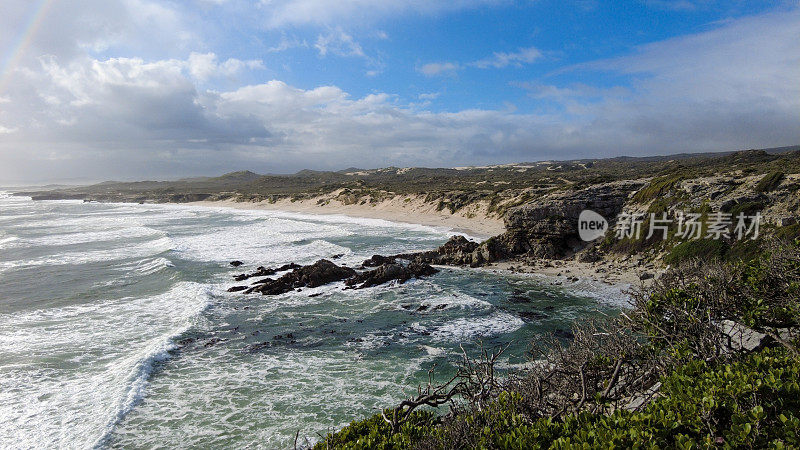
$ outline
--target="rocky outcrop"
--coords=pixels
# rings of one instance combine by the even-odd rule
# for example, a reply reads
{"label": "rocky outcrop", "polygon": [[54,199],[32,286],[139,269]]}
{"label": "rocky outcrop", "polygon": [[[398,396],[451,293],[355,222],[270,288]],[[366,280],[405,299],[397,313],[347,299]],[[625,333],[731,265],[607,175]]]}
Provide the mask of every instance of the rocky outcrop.
{"label": "rocky outcrop", "polygon": [[235,276],[234,279],[237,281],[243,281],[255,277],[265,277],[270,276],[282,271],[298,269],[303,267],[299,265],[294,263],[290,263],[284,265],[277,268],[268,268],[261,266],[256,269],[256,271],[248,274],[240,274]]}
{"label": "rocky outcrop", "polygon": [[471,241],[462,236],[452,236],[445,244],[434,250],[407,254],[402,254],[396,255],[391,258],[398,258],[430,264],[447,265],[471,265],[473,258],[473,254],[479,245],[477,242]]}
{"label": "rocky outcrop", "polygon": [[393,257],[381,257],[376,260],[392,260],[372,270],[360,272],[345,266],[340,266],[328,260],[322,259],[310,265],[298,266],[292,263],[277,269],[267,269],[261,266],[254,274],[242,274],[235,277],[238,282],[251,277],[274,273],[290,266],[293,270],[276,279],[266,278],[256,281],[250,286],[236,286],[229,288],[228,292],[260,293],[264,295],[277,295],[305,287],[316,287],[335,282],[344,280],[348,288],[357,289],[383,284],[395,280],[402,284],[412,278],[418,278],[435,274],[438,270],[423,262],[415,261],[406,265],[394,262]]}
{"label": "rocky outcrop", "polygon": [[398,263],[391,263],[385,264],[373,270],[362,272],[346,280],[345,283],[348,287],[359,289],[379,285],[395,280],[402,284],[412,278],[418,278],[435,274],[439,271],[428,264],[418,261],[414,261],[407,265],[403,265]]}
{"label": "rocky outcrop", "polygon": [[581,190],[553,194],[511,209],[505,217],[507,232],[496,238],[500,253],[519,255],[523,254],[539,258],[559,258],[578,250],[585,245],[578,237],[578,217],[583,210],[589,209],[601,215],[611,222],[622,210],[624,205],[630,196],[643,186],[642,182],[632,181],[597,185]]}
{"label": "rocky outcrop", "polygon": [[356,274],[354,269],[342,266],[339,266],[328,260],[322,259],[313,264],[297,268],[277,279],[269,279],[263,280],[256,285],[246,290],[245,293],[249,293],[258,292],[265,295],[276,295],[288,292],[295,289],[306,287],[317,287],[326,284],[346,279]]}
{"label": "rocky outcrop", "polygon": [[362,264],[365,267],[377,267],[386,264],[390,264],[395,262],[396,257],[390,257],[379,255],[373,255],[372,257],[364,261]]}
{"label": "rocky outcrop", "polygon": [[395,257],[432,264],[449,265],[465,265],[476,267],[500,260],[524,255],[536,258],[561,258],[586,246],[578,237],[578,217],[583,210],[590,209],[613,222],[630,196],[643,186],[643,182],[632,181],[602,184],[576,191],[558,192],[510,209],[505,218],[506,232],[480,243],[470,241],[462,236],[453,236],[447,243],[435,250],[410,254],[395,255]]}

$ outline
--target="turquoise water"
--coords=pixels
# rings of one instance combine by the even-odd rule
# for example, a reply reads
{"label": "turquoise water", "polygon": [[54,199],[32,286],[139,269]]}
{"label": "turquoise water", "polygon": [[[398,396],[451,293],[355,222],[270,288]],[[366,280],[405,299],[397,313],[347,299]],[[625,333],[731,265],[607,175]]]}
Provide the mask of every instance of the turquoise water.
{"label": "turquoise water", "polygon": [[[37,202],[0,193],[0,446],[20,448],[62,447],[67,448],[117,447],[122,448],[225,447],[290,448],[296,433],[312,442],[322,434],[398,401],[425,378],[433,363],[443,378],[459,355],[459,343],[475,353],[477,340],[489,346],[513,342],[502,365],[513,368],[524,363],[530,342],[546,332],[567,327],[574,320],[617,309],[625,299],[617,289],[581,282],[566,288],[553,286],[547,278],[501,275],[488,270],[445,268],[433,277],[400,285],[345,291],[339,283],[273,297],[226,293],[234,274],[293,261],[302,264],[344,253],[339,262],[355,266],[374,253],[387,254],[432,248],[445,242],[451,234],[447,229],[393,223],[379,220],[173,205],[96,204],[71,201]],[[508,298],[514,293],[530,297],[531,303],[513,303]],[[236,270],[227,263],[234,259],[246,262]]]}

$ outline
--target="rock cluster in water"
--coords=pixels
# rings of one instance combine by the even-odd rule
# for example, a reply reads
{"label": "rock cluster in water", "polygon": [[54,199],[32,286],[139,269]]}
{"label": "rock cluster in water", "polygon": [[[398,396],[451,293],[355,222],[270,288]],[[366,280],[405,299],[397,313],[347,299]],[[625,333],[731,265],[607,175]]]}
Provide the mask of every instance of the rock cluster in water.
{"label": "rock cluster in water", "polygon": [[[359,289],[387,283],[391,281],[402,283],[413,278],[418,278],[435,274],[439,271],[426,263],[415,261],[405,264],[396,261],[397,257],[382,257],[377,255],[364,262],[364,267],[376,267],[370,270],[359,271],[342,265],[338,265],[326,259],[322,259],[310,265],[302,266],[292,263],[274,269],[261,267],[251,274],[241,274],[234,277],[236,281],[242,281],[254,277],[266,277],[287,270],[291,270],[278,278],[265,278],[255,281],[251,286],[235,286],[228,289],[229,292],[260,293],[264,295],[277,295],[307,287],[311,288],[344,280],[347,289]],[[382,261],[378,265],[375,261]]]}

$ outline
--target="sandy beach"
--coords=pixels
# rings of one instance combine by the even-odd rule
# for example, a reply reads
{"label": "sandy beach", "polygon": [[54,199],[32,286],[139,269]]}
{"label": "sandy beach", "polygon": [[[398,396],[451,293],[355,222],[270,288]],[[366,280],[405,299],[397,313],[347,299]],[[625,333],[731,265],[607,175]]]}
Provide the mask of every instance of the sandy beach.
{"label": "sandy beach", "polygon": [[[324,197],[293,201],[287,199],[272,203],[266,201],[258,202],[239,202],[231,200],[193,202],[194,205],[254,210],[270,210],[296,212],[309,214],[336,215],[381,219],[396,222],[446,227],[456,232],[461,232],[480,240],[503,233],[505,228],[501,219],[485,216],[485,205],[477,205],[468,210],[451,214],[446,210],[438,212],[433,204],[424,202],[420,197],[398,197],[373,204],[358,204],[346,205],[334,200],[319,202],[330,198]],[[486,266],[491,269],[516,273],[542,274],[556,278],[563,277],[563,282],[568,283],[575,278],[600,282],[616,286],[622,285],[635,287],[652,282],[648,275],[659,276],[661,271],[657,268],[640,266],[636,260],[607,260],[590,263],[585,263],[570,259],[564,260],[538,260],[532,264],[526,261],[514,260],[497,262]],[[644,275],[645,280],[640,279]]]}
{"label": "sandy beach", "polygon": [[487,217],[485,204],[474,205],[452,214],[447,210],[437,211],[435,203],[427,203],[419,196],[399,196],[376,203],[356,204],[344,204],[327,196],[309,199],[292,201],[285,199],[272,203],[267,201],[255,202],[239,202],[231,200],[194,202],[190,203],[196,205],[254,210],[274,210],[312,214],[337,215],[366,218],[381,219],[396,222],[451,228],[454,232],[461,232],[479,239],[485,239],[503,233],[505,229],[501,218]]}

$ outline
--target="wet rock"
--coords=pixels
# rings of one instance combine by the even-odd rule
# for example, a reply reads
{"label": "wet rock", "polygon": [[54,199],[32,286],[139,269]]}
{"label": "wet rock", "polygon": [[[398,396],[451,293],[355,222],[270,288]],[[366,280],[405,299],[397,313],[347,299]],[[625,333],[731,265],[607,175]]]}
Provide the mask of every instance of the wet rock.
{"label": "wet rock", "polygon": [[256,269],[256,271],[248,274],[241,274],[234,276],[234,281],[243,281],[255,277],[264,277],[272,275],[278,272],[274,269],[268,268],[261,266]]}
{"label": "wet rock", "polygon": [[338,254],[336,254],[331,256],[331,259],[339,259],[345,255],[342,253]]}
{"label": "wet rock", "polygon": [[257,344],[251,344],[251,345],[247,347],[247,351],[251,353],[254,353],[264,349],[270,347],[270,343],[265,341],[266,342],[255,343]]}
{"label": "wet rock", "polygon": [[248,289],[248,286],[234,286],[228,289],[227,288],[227,292],[237,292],[242,291]]}
{"label": "wet rock", "polygon": [[523,295],[521,295],[516,294],[509,297],[508,300],[511,303],[531,303],[532,300],[528,297]]}
{"label": "wet rock", "polygon": [[277,268],[268,268],[261,266],[258,267],[255,272],[247,274],[241,274],[234,276],[235,281],[243,281],[255,277],[267,277],[283,271],[297,269],[303,266],[294,263],[289,263],[284,265]]}
{"label": "wet rock", "polygon": [[432,275],[439,271],[428,264],[416,261],[404,266],[398,263],[393,263],[385,264],[375,269],[357,274],[345,281],[346,285],[355,289],[359,289],[379,285],[395,280],[402,284],[412,278],[417,278]]}
{"label": "wet rock", "polygon": [[523,320],[528,321],[537,321],[542,320],[548,318],[548,315],[535,311],[522,311],[517,313]]}
{"label": "wet rock", "polygon": [[244,264],[243,263],[242,261],[234,260],[236,261],[231,261],[229,264],[234,267],[238,267]]}
{"label": "wet rock", "polygon": [[277,279],[272,279],[264,280],[264,282],[245,291],[246,293],[257,292],[267,295],[276,295],[281,294],[304,287],[316,287],[330,283],[343,280],[356,275],[355,269],[339,266],[325,259],[321,259],[313,264],[296,268]]}
{"label": "wet rock", "polygon": [[203,343],[203,347],[208,348],[213,346],[222,341],[222,339],[220,338],[214,337]]}
{"label": "wet rock", "polygon": [[391,264],[395,262],[395,257],[390,257],[379,255],[373,255],[372,257],[364,261],[362,264],[364,267],[376,267],[381,266],[385,264]]}
{"label": "wet rock", "polygon": [[562,329],[558,329],[554,331],[553,335],[556,337],[569,340],[574,340],[575,337],[573,332],[569,330]]}
{"label": "wet rock", "polygon": [[189,345],[193,343],[197,340],[197,338],[191,337],[189,338],[185,338],[178,341],[177,340],[177,345],[181,347],[184,347]]}
{"label": "wet rock", "polygon": [[431,264],[452,265],[474,265],[476,257],[472,254],[478,248],[479,244],[473,241],[469,241],[463,236],[452,236],[446,243],[435,250],[406,254],[394,255],[398,258]]}

